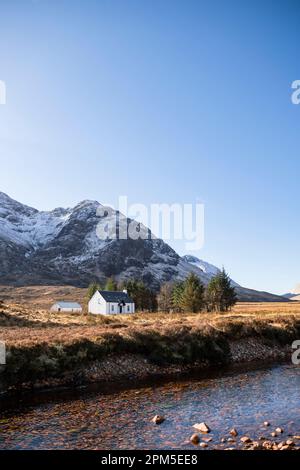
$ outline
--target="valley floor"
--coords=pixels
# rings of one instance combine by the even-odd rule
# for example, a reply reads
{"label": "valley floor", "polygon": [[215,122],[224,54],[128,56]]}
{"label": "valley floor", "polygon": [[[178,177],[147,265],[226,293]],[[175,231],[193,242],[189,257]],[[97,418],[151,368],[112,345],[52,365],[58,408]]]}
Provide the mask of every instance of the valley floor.
{"label": "valley floor", "polygon": [[300,339],[300,303],[240,303],[228,314],[186,314],[140,313],[130,316],[123,315],[102,317],[80,314],[49,313],[48,308],[55,298],[69,298],[85,303],[85,290],[65,287],[39,287],[14,289],[5,287],[0,289],[0,340],[5,341],[7,350],[7,365],[1,369],[0,379],[2,391],[31,387],[70,386],[100,381],[110,382],[181,373],[194,369],[245,363],[256,361],[276,361],[291,357],[293,340]]}

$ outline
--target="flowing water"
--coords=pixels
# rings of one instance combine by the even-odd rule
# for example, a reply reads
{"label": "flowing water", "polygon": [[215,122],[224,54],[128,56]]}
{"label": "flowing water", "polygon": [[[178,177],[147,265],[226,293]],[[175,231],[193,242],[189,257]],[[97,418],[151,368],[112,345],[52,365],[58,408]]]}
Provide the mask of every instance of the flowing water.
{"label": "flowing water", "polygon": [[[229,443],[231,447],[239,447],[239,437],[244,434],[256,439],[262,436],[269,437],[271,432],[280,425],[284,430],[284,436],[300,434],[300,367],[289,365],[281,365],[271,368],[242,372],[229,372],[201,379],[193,377],[187,379],[160,384],[153,384],[132,389],[90,390],[82,390],[66,394],[57,393],[38,401],[33,398],[16,399],[12,407],[3,401],[0,412],[0,449],[174,449],[187,449],[194,448],[189,439],[193,431],[193,424],[205,421],[211,428],[209,448],[221,448],[230,446],[220,442],[222,437],[230,437],[228,432],[234,426],[240,434],[235,443]],[[157,414],[162,414],[167,419],[160,425],[154,425],[150,419]],[[263,421],[270,421],[271,425],[267,428],[263,426]]]}

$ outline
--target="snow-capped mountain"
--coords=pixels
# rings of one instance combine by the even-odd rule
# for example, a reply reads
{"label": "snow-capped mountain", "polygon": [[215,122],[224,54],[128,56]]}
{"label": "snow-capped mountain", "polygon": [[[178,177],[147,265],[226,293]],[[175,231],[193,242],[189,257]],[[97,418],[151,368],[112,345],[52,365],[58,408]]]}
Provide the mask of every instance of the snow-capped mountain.
{"label": "snow-capped mountain", "polygon": [[51,212],[40,212],[30,207],[21,204],[8,197],[6,194],[0,192],[0,235],[2,239],[21,245],[30,250],[34,250],[46,244],[51,239],[57,235],[71,214],[71,210],[59,208]]}
{"label": "snow-capped mountain", "polygon": [[[203,273],[207,274],[210,278],[216,275],[221,272],[220,268],[217,267],[192,255],[186,255],[181,258],[185,261],[189,263],[200,269]],[[236,287],[240,287],[239,286],[235,281],[231,280],[232,285]]]}
{"label": "snow-capped mountain", "polygon": [[[176,252],[160,239],[152,238],[150,230],[141,226],[145,239],[114,239],[114,232],[107,241],[98,237],[97,233],[113,230],[114,224],[110,224],[111,220],[125,221],[126,227],[131,221],[113,211],[106,217],[99,217],[97,210],[103,206],[96,201],[84,201],[69,209],[58,208],[48,212],[39,211],[15,201],[5,194],[0,192],[0,282],[12,282],[18,284],[35,284],[51,283],[84,286],[94,279],[105,280],[106,276],[114,275],[118,281],[133,278],[141,279],[153,288],[158,290],[160,283],[175,279],[184,279],[189,272],[195,269],[180,258]],[[207,278],[203,274],[203,281],[207,283]]]}
{"label": "snow-capped mountain", "polygon": [[[183,280],[191,272],[195,272],[204,284],[208,283],[212,276],[220,270],[214,266],[190,256],[180,257],[165,241],[153,237],[149,229],[111,210],[107,216],[99,216],[99,209],[105,210],[97,201],[84,201],[72,208],[58,208],[51,211],[40,211],[17,202],[5,194],[0,192],[0,283],[18,285],[48,284],[86,286],[93,280],[103,281],[112,274],[119,281],[133,278],[142,280],[151,288],[157,290],[162,283],[177,280]],[[114,224],[109,223],[115,220],[119,221],[118,230],[125,226],[126,230],[129,224],[136,224],[138,230],[143,233],[143,237],[136,240],[115,238]],[[238,287],[239,297],[249,300],[255,298],[261,300],[267,296],[269,300],[278,300],[282,298],[263,293],[259,293]],[[99,233],[109,233],[108,239],[99,238]]]}

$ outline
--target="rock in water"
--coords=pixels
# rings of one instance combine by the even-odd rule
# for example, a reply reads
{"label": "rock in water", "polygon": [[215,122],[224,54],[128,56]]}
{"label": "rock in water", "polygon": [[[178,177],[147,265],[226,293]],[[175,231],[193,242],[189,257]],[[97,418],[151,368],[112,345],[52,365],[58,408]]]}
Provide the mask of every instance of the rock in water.
{"label": "rock in water", "polygon": [[250,437],[246,436],[240,438],[241,442],[246,443],[251,443],[252,441]]}
{"label": "rock in water", "polygon": [[209,447],[208,446],[208,444],[204,442],[201,442],[200,445],[200,447],[205,448]]}
{"label": "rock in water", "polygon": [[286,441],[286,445],[291,446],[295,446],[295,444],[293,440],[289,439]]}
{"label": "rock in water", "polygon": [[238,433],[236,429],[234,428],[233,427],[230,431],[230,434],[235,437],[239,434]]}
{"label": "rock in water", "polygon": [[210,431],[210,429],[208,425],[204,422],[200,423],[197,423],[193,425],[194,428],[203,433],[209,433]]}
{"label": "rock in water", "polygon": [[155,415],[152,420],[152,422],[154,422],[156,424],[162,424],[160,423],[164,422],[165,418],[163,416],[159,415]]}
{"label": "rock in water", "polygon": [[192,435],[190,439],[190,441],[194,444],[198,444],[200,441],[199,435],[195,433],[195,434]]}

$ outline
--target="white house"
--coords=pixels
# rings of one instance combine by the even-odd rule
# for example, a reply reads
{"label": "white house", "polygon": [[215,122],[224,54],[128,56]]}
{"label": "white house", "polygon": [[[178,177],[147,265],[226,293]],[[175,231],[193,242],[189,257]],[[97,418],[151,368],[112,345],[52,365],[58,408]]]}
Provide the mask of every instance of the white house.
{"label": "white house", "polygon": [[89,313],[96,314],[101,314],[105,315],[112,314],[130,314],[135,312],[135,305],[133,301],[129,296],[126,290],[121,291],[96,291],[95,293],[89,302],[88,309]]}
{"label": "white house", "polygon": [[82,308],[80,304],[76,302],[60,301],[55,302],[50,309],[51,312],[63,312],[76,313],[80,313],[82,312]]}

